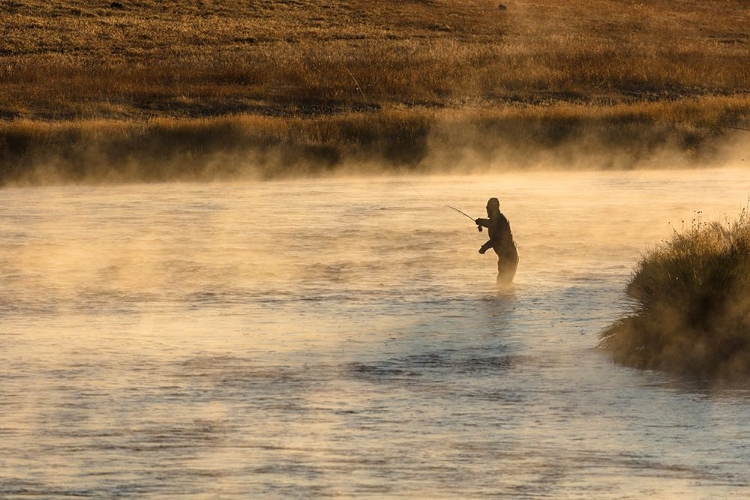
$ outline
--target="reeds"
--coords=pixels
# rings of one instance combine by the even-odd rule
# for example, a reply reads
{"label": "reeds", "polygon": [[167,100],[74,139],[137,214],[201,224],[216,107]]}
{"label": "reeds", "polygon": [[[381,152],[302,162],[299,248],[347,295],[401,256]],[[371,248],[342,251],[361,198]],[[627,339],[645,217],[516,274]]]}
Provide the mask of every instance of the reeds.
{"label": "reeds", "polygon": [[663,370],[708,379],[750,381],[750,214],[744,209],[736,221],[703,223],[698,216],[689,229],[673,234],[672,239],[653,250],[641,260],[625,290],[634,303],[632,313],[615,323],[601,334],[601,346],[611,353],[615,361],[638,368]]}

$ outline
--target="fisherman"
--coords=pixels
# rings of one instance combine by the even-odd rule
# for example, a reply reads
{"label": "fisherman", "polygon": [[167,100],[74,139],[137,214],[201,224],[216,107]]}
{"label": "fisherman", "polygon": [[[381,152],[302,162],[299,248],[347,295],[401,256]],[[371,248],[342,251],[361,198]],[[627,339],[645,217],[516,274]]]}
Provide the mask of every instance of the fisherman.
{"label": "fisherman", "polygon": [[497,283],[502,285],[511,283],[515,275],[519,259],[517,249],[512,234],[508,219],[500,212],[499,201],[497,198],[489,198],[486,208],[489,219],[479,218],[475,220],[480,232],[482,227],[488,228],[489,239],[479,250],[479,254],[484,254],[488,249],[493,248],[498,257],[498,270]]}

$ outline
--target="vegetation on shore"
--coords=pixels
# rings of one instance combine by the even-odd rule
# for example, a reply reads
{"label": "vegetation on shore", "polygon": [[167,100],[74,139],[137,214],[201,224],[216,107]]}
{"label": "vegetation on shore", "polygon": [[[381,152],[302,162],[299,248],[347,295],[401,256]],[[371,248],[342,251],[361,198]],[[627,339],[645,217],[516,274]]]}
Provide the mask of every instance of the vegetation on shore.
{"label": "vegetation on shore", "polygon": [[631,314],[619,320],[601,334],[601,346],[611,353],[615,361],[638,368],[663,370],[713,380],[750,380],[750,213],[744,209],[736,221],[704,223],[698,218],[689,229],[674,233],[671,240],[654,249],[640,261],[626,289],[627,295],[634,301]]}
{"label": "vegetation on shore", "polygon": [[[461,149],[477,147],[481,163],[497,158],[498,151],[528,167],[547,149],[573,151],[573,143],[585,137],[592,152],[595,146],[614,147],[610,155],[597,154],[605,168],[629,167],[667,147],[690,159],[703,161],[715,154],[733,126],[750,127],[750,33],[750,7],[745,0],[624,2],[605,0],[563,3],[546,0],[509,0],[501,6],[489,0],[348,0],[269,0],[264,2],[123,0],[116,2],[13,0],[0,4],[4,32],[0,40],[0,183],[41,178],[40,170],[55,170],[59,180],[92,179],[89,162],[98,156],[108,161],[108,179],[124,178],[127,171],[146,169],[153,180],[174,174],[188,176],[232,175],[218,167],[216,154],[231,154],[255,164],[258,175],[266,177],[301,171],[318,172],[349,165],[348,160],[365,158],[398,168],[433,168],[430,145],[446,143]],[[153,171],[150,159],[187,166]],[[288,169],[280,169],[272,159],[282,157]]]}
{"label": "vegetation on shore", "polygon": [[[705,100],[591,108],[565,104],[543,108],[521,109],[512,108],[449,110],[429,109],[383,110],[377,113],[342,113],[313,119],[242,114],[192,119],[158,118],[145,121],[92,119],[49,122],[18,120],[0,123],[0,184],[103,183],[136,181],[266,179],[339,173],[369,174],[407,169],[422,173],[468,173],[496,168],[581,168],[621,169],[641,166],[662,167],[684,167],[702,161],[716,161],[733,149],[722,150],[721,132],[695,123],[692,119],[705,107]],[[730,117],[744,112],[748,105],[743,98],[714,98],[713,108]]]}

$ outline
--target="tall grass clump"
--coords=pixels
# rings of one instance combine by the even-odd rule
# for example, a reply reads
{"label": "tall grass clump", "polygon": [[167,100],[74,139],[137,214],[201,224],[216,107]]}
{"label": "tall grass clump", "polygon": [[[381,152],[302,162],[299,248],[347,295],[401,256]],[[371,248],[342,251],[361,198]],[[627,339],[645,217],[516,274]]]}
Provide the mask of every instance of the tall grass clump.
{"label": "tall grass clump", "polygon": [[670,241],[663,243],[644,257],[637,266],[625,291],[633,301],[633,309],[629,315],[616,322],[601,334],[601,346],[610,352],[616,362],[639,368],[663,370],[706,379],[750,381],[750,215],[745,208],[736,221],[704,223],[698,218],[688,230],[675,231]]}

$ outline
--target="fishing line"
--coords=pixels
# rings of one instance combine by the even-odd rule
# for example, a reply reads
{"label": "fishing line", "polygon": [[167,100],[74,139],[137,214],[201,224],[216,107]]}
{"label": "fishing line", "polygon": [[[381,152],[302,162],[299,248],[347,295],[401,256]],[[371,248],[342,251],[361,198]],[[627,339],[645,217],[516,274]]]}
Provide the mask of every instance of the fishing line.
{"label": "fishing line", "polygon": [[[448,208],[457,212],[474,222],[476,218],[474,218],[462,211],[452,206],[448,205],[441,205],[429,199],[421,193],[405,175],[401,170],[399,172],[401,176],[419,196],[427,202],[434,206],[441,208]],[[482,232],[482,227],[478,226],[479,232]],[[472,237],[472,241],[476,241],[476,236]]]}
{"label": "fishing line", "polygon": [[[436,206],[440,206],[439,205],[430,200],[417,190],[415,186],[409,180],[400,169],[399,172],[404,180],[408,183],[415,192],[427,202]],[[344,69],[348,72],[355,84],[356,88],[362,96],[365,101],[366,97],[353,73],[347,68]],[[464,212],[456,208],[449,205],[444,205],[444,207],[454,210],[468,218],[474,223],[475,219]],[[478,226],[479,232],[482,232],[482,226]]]}
{"label": "fishing line", "polygon": [[750,129],[741,127],[724,125],[717,125],[713,126],[710,126],[710,129],[717,133],[717,134],[721,134],[720,133],[719,129],[730,129],[743,131],[750,132]]}
{"label": "fishing line", "polygon": [[739,130],[750,132],[750,129],[746,128],[731,126],[729,126],[725,125],[724,128]]}
{"label": "fishing line", "polygon": [[352,73],[348,68],[345,68],[347,72],[348,72],[355,84],[356,88],[362,96],[365,101],[367,100],[367,99],[358,82]]}
{"label": "fishing line", "polygon": [[[719,133],[717,127],[722,128],[738,130],[743,131],[750,132],[750,129],[741,127],[725,125],[717,125],[719,126],[713,126],[711,127],[715,132]],[[742,160],[744,163],[744,158]]]}
{"label": "fishing line", "polygon": [[416,188],[403,173],[403,172],[399,171],[399,172],[401,176],[411,187],[419,196],[429,203],[435,206],[441,206],[434,202],[429,199],[416,189]]}

